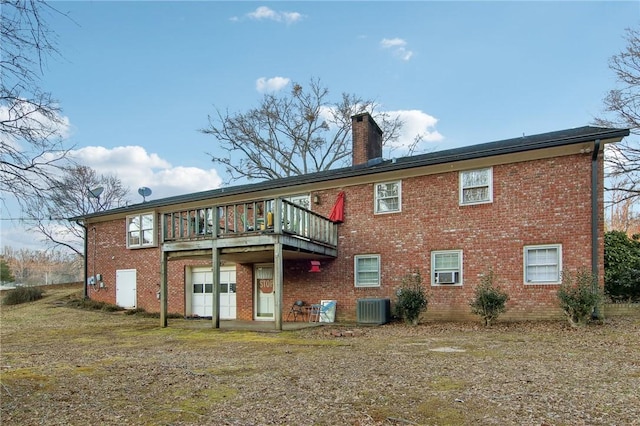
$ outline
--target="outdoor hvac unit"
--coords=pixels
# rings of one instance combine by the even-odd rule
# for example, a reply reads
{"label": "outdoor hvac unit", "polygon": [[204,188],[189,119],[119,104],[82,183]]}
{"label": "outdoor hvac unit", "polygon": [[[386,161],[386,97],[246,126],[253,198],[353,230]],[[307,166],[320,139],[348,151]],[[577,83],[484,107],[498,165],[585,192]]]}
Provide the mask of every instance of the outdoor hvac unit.
{"label": "outdoor hvac unit", "polygon": [[390,299],[357,299],[357,322],[360,324],[372,324],[379,325],[387,323],[390,321]]}

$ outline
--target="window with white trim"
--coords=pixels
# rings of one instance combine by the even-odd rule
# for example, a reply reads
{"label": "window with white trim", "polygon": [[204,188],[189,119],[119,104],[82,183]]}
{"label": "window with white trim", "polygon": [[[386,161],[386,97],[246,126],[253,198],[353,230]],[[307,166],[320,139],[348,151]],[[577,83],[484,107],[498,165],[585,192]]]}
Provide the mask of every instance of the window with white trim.
{"label": "window with white trim", "polygon": [[356,255],[354,258],[354,279],[355,287],[380,287],[380,255]]}
{"label": "window with white trim", "polygon": [[492,180],[492,168],[485,168],[481,169],[463,171],[459,172],[459,201],[460,205],[467,205],[487,203],[492,202]]}
{"label": "window with white trim", "polygon": [[375,201],[375,214],[399,212],[401,210],[401,181],[390,182],[378,183],[374,185],[375,191],[374,195]]}
{"label": "window with white trim", "polygon": [[304,194],[300,195],[297,195],[285,198],[287,200],[301,207],[305,208],[309,210],[311,209],[310,196],[309,194]]}
{"label": "window with white trim", "polygon": [[152,247],[157,245],[156,240],[156,215],[152,212],[135,215],[127,216],[126,220],[127,234],[127,248],[133,248]]}
{"label": "window with white trim", "polygon": [[527,284],[561,284],[562,258],[562,246],[559,244],[551,245],[524,246],[524,282]]}
{"label": "window with white trim", "polygon": [[431,281],[433,286],[458,285],[462,285],[463,281],[463,254],[462,250],[449,250],[445,251],[433,251],[431,254]]}

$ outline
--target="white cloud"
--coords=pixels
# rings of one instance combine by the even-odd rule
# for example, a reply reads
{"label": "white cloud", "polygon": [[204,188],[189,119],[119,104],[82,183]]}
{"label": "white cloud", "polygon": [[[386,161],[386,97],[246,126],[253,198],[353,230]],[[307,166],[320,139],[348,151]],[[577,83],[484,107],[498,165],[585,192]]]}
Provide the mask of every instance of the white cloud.
{"label": "white cloud", "polygon": [[[430,115],[419,110],[399,110],[386,112],[393,118],[399,118],[404,124],[402,128],[402,133],[396,142],[391,144],[390,148],[399,151],[404,154],[412,143],[416,137],[421,137],[424,142],[440,142],[445,138],[434,128],[439,120]],[[422,151],[423,146],[418,145],[417,151]]]}
{"label": "white cloud", "polygon": [[[414,155],[426,150],[425,143],[433,143],[442,141],[445,138],[435,129],[438,119],[426,113],[419,110],[398,110],[396,111],[380,111],[381,113],[388,114],[390,119],[398,118],[404,123],[399,137],[396,141],[387,143],[385,155],[388,158],[409,155],[409,148],[417,137],[422,140],[414,151]],[[331,123],[332,112],[331,108],[325,106],[320,109],[320,116]],[[393,154],[388,151],[393,151]]]}
{"label": "white cloud", "polygon": [[141,146],[122,146],[109,149],[96,146],[89,146],[74,151],[70,154],[76,161],[93,169],[99,174],[114,174],[125,186],[129,187],[131,201],[135,203],[139,202],[137,188],[144,186],[151,188],[153,192],[147,200],[208,190],[217,188],[221,186],[222,180],[215,169],[208,170],[192,167],[174,166],[155,153],[149,153]]}
{"label": "white cloud", "polygon": [[[20,99],[9,106],[5,105],[0,105],[0,121],[7,122],[13,121],[16,128],[20,127],[32,129],[34,136],[46,139],[56,138],[65,139],[70,136],[71,127],[70,122],[68,117],[58,114],[54,114],[52,118],[45,116],[31,103]],[[3,133],[0,138],[2,142],[14,145],[19,142],[12,138],[10,134]]]}
{"label": "white cloud", "polygon": [[385,38],[380,42],[380,46],[384,49],[389,49],[393,54],[393,55],[400,58],[401,60],[406,61],[410,60],[413,55],[413,52],[407,48],[407,42],[400,38],[387,39]]}
{"label": "white cloud", "polygon": [[278,76],[270,78],[262,77],[256,80],[256,90],[261,93],[272,92],[276,92],[280,90],[289,84],[290,80],[289,78],[281,77]]}
{"label": "white cloud", "polygon": [[[303,15],[297,12],[280,11],[276,11],[270,8],[265,6],[260,6],[255,11],[247,13],[246,17],[253,20],[269,20],[277,22],[282,22],[287,24],[291,24],[299,21],[303,19]],[[230,19],[233,21],[237,21],[239,20],[236,16]]]}

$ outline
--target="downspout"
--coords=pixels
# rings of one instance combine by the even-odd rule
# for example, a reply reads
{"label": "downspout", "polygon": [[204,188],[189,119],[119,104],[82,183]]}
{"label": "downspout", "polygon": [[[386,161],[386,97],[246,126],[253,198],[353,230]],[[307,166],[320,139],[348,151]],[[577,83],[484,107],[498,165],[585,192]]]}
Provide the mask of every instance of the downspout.
{"label": "downspout", "polygon": [[83,228],[84,232],[84,251],[83,262],[84,271],[83,294],[83,298],[88,300],[88,263],[87,259],[88,245],[88,234],[87,227],[81,221],[76,221],[77,224]]}
{"label": "downspout", "polygon": [[[594,292],[599,291],[599,255],[598,257],[599,247],[598,241],[599,233],[599,223],[598,198],[599,189],[598,184],[598,174],[599,170],[598,163],[598,157],[600,149],[600,140],[596,139],[594,143],[594,150],[592,154],[591,181],[591,246],[592,250],[591,257],[592,262],[591,269],[594,277],[593,290]],[[596,305],[592,314],[593,319],[600,319],[599,305]]]}

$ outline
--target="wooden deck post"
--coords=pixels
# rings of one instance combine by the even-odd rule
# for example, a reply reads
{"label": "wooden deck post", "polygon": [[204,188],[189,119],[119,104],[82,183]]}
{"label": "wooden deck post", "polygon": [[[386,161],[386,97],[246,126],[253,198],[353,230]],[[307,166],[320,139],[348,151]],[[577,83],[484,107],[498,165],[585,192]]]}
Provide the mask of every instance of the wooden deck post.
{"label": "wooden deck post", "polygon": [[283,330],[282,317],[283,295],[283,270],[282,247],[282,243],[278,240],[274,245],[274,289],[275,293],[274,302],[274,310],[275,330]]}
{"label": "wooden deck post", "polygon": [[215,238],[213,242],[212,255],[212,283],[213,287],[212,296],[212,324],[213,328],[220,328],[220,255],[219,250],[217,247]]}
{"label": "wooden deck post", "polygon": [[160,317],[161,327],[167,327],[168,323],[167,317],[168,305],[168,288],[167,269],[168,255],[166,251],[162,250],[161,253],[161,259],[160,282]]}

